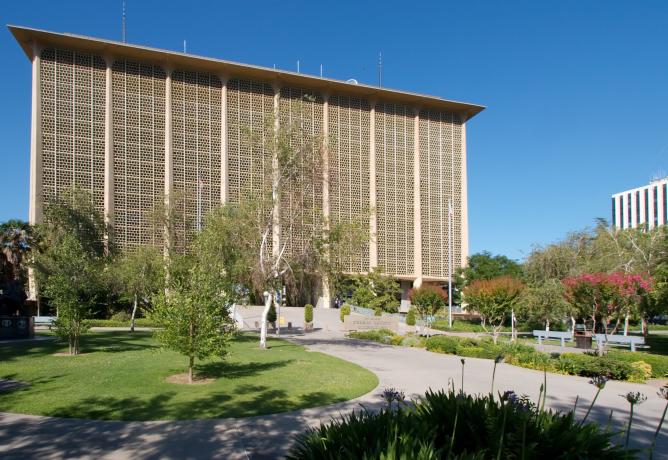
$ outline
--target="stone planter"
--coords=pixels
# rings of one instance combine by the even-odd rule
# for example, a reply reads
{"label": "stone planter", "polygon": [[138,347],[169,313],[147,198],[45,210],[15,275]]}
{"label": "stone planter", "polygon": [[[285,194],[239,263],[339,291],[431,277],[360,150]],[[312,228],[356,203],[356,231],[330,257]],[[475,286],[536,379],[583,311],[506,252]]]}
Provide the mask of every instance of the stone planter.
{"label": "stone planter", "polygon": [[304,325],[304,331],[307,332],[312,332],[313,330],[313,322],[305,322]]}

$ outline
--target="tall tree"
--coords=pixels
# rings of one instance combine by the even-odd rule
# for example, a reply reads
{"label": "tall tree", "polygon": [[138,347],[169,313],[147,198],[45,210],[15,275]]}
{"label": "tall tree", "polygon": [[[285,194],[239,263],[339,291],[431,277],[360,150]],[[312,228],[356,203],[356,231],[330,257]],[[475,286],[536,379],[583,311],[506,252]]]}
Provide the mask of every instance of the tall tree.
{"label": "tall tree", "polygon": [[117,259],[114,265],[113,276],[115,283],[115,290],[120,293],[122,298],[132,304],[130,331],[134,333],[136,316],[140,307],[145,309],[149,307],[152,299],[164,286],[164,260],[163,255],[157,248],[150,246],[142,246],[127,252]]}
{"label": "tall tree", "polygon": [[154,332],[162,346],[175,351],[187,357],[188,361],[188,382],[193,383],[196,360],[216,357],[221,358],[226,355],[229,341],[234,329],[230,313],[231,300],[229,294],[229,286],[215,269],[205,264],[206,260],[195,255],[175,255],[172,259],[170,276],[168,282],[168,289],[159,292],[154,298],[154,307],[148,315],[162,327]]}
{"label": "tall tree", "polygon": [[105,242],[105,237],[108,233],[101,213],[95,209],[89,194],[76,189],[71,189],[49,203],[45,211],[45,222],[37,228],[40,238],[40,251],[35,257],[35,265],[39,284],[43,293],[56,309],[58,317],[54,325],[56,334],[68,340],[71,354],[79,354],[79,338],[87,329],[85,319],[91,316],[97,306],[105,303],[108,296],[108,287],[106,273],[110,248]]}
{"label": "tall tree", "polygon": [[517,279],[509,276],[503,276],[487,280],[485,279],[478,279],[470,283],[464,290],[464,299],[470,306],[475,311],[482,317],[482,322],[483,328],[491,327],[493,336],[494,343],[497,343],[499,333],[504,323],[509,317],[514,306],[525,287],[523,283]]}
{"label": "tall tree", "polygon": [[551,324],[561,321],[571,315],[571,305],[564,299],[565,291],[564,286],[560,281],[553,279],[549,279],[539,284],[534,284],[527,286],[518,300],[518,308],[520,315],[528,320],[543,323],[548,331]]}

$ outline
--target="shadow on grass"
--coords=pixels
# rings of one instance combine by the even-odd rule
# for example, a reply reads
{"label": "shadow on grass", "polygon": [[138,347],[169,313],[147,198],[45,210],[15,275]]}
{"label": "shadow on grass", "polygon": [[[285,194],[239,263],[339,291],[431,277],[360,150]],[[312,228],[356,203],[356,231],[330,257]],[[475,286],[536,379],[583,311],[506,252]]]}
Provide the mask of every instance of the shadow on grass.
{"label": "shadow on grass", "polygon": [[197,373],[203,376],[213,378],[226,378],[230,379],[253,376],[260,373],[265,372],[291,364],[294,360],[286,360],[266,362],[234,363],[222,361],[218,361],[207,363],[197,365]]}

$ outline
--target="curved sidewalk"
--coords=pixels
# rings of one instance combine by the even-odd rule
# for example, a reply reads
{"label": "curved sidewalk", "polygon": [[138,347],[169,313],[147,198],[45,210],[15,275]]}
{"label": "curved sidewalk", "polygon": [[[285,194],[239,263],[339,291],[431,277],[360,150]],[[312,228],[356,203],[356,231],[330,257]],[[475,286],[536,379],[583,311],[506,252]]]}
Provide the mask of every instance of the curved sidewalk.
{"label": "curved sidewalk", "polygon": [[[0,458],[79,458],[102,459],[213,458],[236,459],[280,458],[288,451],[294,434],[302,432],[307,425],[314,425],[364,404],[367,408],[382,406],[379,394],[383,387],[392,386],[403,390],[410,396],[419,395],[429,388],[445,388],[452,382],[459,390],[461,379],[461,363],[458,357],[431,353],[421,349],[394,347],[347,339],[329,328],[311,334],[289,337],[294,341],[308,346],[310,350],[327,353],[351,361],[369,369],[378,375],[380,384],[374,391],[355,400],[335,405],[280,414],[239,419],[149,422],[107,422],[6,414],[0,414]],[[638,446],[648,446],[665,403],[656,396],[657,388],[647,385],[610,381],[601,394],[590,417],[604,424],[613,409],[613,428],[619,430],[627,422],[628,404],[618,395],[631,391],[640,391],[648,395],[648,401],[637,407],[632,437]],[[547,406],[562,410],[570,410],[577,394],[580,398],[578,413],[582,416],[596,389],[585,378],[548,374],[547,391]],[[526,394],[536,401],[543,378],[542,372],[501,364],[497,368],[495,391],[513,390],[519,394]],[[492,361],[466,358],[464,388],[467,393],[490,392]],[[664,426],[654,458],[668,458],[668,426]]]}

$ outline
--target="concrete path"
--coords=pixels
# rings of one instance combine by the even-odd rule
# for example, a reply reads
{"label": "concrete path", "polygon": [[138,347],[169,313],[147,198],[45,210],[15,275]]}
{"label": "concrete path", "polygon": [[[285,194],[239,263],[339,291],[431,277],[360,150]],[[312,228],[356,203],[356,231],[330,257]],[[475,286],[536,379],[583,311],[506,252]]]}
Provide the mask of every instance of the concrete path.
{"label": "concrete path", "polygon": [[[405,391],[407,395],[418,396],[428,389],[446,388],[451,383],[460,389],[462,366],[459,357],[431,353],[424,350],[388,346],[347,339],[338,330],[338,311],[325,312],[321,310],[316,312],[315,325],[320,331],[289,338],[315,351],[324,352],[364,366],[378,375],[381,384],[373,392],[355,400],[335,405],[275,415],[236,419],[165,422],[106,422],[6,414],[0,414],[0,459],[37,458],[41,459],[62,458],[116,459],[201,458],[248,459],[280,458],[285,455],[295,434],[303,431],[306,426],[314,425],[363,405],[372,408],[381,407],[380,390],[391,386]],[[644,447],[649,444],[665,404],[656,394],[658,387],[610,381],[599,398],[590,418],[605,424],[612,409],[613,430],[619,430],[627,420],[628,404],[618,395],[631,391],[642,391],[649,399],[637,408],[632,437],[636,446]],[[582,417],[596,390],[585,378],[548,374],[547,388],[549,408],[571,410],[577,394],[581,397],[577,412]],[[500,364],[497,369],[494,392],[512,389],[519,394],[526,394],[536,401],[543,376],[541,372]],[[464,388],[467,393],[488,393],[491,385],[492,361],[466,358]],[[668,458],[668,426],[664,426],[655,458]]]}

